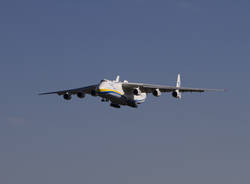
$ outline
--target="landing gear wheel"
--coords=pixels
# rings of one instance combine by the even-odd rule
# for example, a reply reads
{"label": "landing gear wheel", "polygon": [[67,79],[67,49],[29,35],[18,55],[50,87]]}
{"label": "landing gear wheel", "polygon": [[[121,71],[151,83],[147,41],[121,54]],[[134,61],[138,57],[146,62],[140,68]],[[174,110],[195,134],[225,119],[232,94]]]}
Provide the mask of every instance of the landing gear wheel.
{"label": "landing gear wheel", "polygon": [[120,105],[111,103],[110,106],[116,108],[120,108]]}
{"label": "landing gear wheel", "polygon": [[104,102],[108,102],[109,100],[105,98],[102,98],[101,101]]}

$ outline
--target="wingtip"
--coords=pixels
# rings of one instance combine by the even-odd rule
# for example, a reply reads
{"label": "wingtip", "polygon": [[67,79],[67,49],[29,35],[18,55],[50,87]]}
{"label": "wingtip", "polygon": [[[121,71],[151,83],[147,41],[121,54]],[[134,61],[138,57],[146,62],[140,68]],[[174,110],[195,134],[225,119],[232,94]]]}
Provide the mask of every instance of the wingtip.
{"label": "wingtip", "polygon": [[216,91],[223,92],[227,92],[229,90],[227,89],[219,89]]}

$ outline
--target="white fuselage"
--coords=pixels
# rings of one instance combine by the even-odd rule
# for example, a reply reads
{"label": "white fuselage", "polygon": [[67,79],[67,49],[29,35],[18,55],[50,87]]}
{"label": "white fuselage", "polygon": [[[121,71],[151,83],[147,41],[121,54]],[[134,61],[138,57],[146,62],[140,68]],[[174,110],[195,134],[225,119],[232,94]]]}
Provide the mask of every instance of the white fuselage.
{"label": "white fuselage", "polygon": [[122,87],[123,82],[112,81],[108,80],[102,80],[98,86],[97,92],[98,96],[99,96],[105,99],[110,100],[113,104],[122,105],[127,105],[132,106],[136,104],[139,104],[144,102],[146,98],[146,93],[141,93],[137,95],[134,95],[133,90],[127,90]]}

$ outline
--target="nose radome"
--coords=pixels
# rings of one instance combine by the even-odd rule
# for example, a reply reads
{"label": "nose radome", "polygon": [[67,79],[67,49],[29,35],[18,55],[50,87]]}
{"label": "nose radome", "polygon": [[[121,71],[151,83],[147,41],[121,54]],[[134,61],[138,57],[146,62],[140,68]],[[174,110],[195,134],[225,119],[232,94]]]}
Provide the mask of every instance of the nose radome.
{"label": "nose radome", "polygon": [[102,81],[98,86],[97,88],[98,90],[103,89],[104,89],[104,83]]}
{"label": "nose radome", "polygon": [[97,87],[97,91],[100,91],[98,90],[102,89],[102,85],[100,83]]}

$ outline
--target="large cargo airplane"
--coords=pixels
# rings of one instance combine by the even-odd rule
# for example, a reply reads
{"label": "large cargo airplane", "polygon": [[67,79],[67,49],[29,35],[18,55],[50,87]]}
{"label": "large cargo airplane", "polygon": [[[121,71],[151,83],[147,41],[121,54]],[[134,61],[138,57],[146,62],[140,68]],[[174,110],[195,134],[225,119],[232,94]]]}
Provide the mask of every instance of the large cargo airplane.
{"label": "large cargo airplane", "polygon": [[85,94],[89,94],[93,96],[97,96],[101,97],[103,102],[110,102],[110,106],[117,108],[120,108],[121,105],[125,105],[136,108],[141,103],[145,102],[148,92],[159,98],[162,92],[171,92],[174,98],[181,99],[183,92],[207,92],[226,91],[223,89],[213,89],[195,88],[191,88],[181,87],[181,78],[179,73],[177,79],[176,86],[159,85],[139,83],[131,83],[125,80],[126,81],[121,82],[119,76],[117,76],[116,80],[109,80],[105,79],[101,80],[99,84],[92,85],[80,88],[66,90],[44,93],[40,93],[39,95],[55,94],[62,95],[65,100],[71,100],[73,94],[80,98],[84,98]]}

